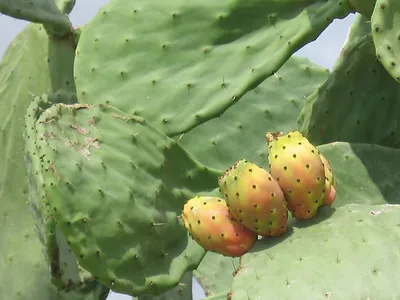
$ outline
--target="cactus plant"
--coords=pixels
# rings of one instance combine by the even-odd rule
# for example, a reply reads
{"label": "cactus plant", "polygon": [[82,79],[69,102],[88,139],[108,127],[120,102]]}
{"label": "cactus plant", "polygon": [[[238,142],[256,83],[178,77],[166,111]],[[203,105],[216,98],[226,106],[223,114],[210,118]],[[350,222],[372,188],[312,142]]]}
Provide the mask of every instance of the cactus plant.
{"label": "cactus plant", "polygon": [[[0,171],[0,261],[0,299],[24,299],[104,300],[110,290],[133,296],[134,300],[155,299],[174,299],[191,300],[191,276],[198,278],[209,299],[249,299],[281,296],[290,299],[334,297],[338,299],[392,297],[399,293],[396,283],[398,224],[400,198],[397,187],[400,182],[399,124],[397,39],[399,4],[392,0],[289,0],[183,1],[111,0],[85,27],[73,29],[68,15],[76,4],[74,0],[0,1],[0,12],[38,24],[30,24],[14,41],[3,58],[0,70]],[[260,174],[274,173],[268,166],[264,135],[268,132],[287,132],[300,131],[322,152],[317,160],[324,163],[325,188],[335,187],[336,197],[324,193],[325,206],[312,219],[299,221],[289,217],[285,234],[279,237],[266,237],[256,241],[249,252],[233,260],[216,253],[208,252],[190,238],[181,215],[187,199],[198,197],[224,198],[218,190],[218,179],[234,162],[244,158],[260,166]],[[359,12],[332,73],[292,54],[297,50],[317,38],[333,20],[342,18],[355,11]]]}

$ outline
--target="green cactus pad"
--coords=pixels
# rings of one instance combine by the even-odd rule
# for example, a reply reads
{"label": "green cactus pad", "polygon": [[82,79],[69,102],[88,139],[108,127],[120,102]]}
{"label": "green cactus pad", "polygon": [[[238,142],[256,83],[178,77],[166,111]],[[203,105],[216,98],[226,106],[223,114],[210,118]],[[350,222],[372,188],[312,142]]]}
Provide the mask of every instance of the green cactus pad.
{"label": "green cactus pad", "polygon": [[72,300],[103,300],[107,297],[108,289],[94,281],[78,290],[72,291],[68,293],[58,292],[51,283],[50,278],[49,268],[42,250],[42,246],[35,232],[40,227],[36,227],[35,221],[28,205],[28,189],[26,185],[26,171],[24,165],[24,143],[22,136],[24,129],[23,117],[32,99],[32,94],[40,94],[50,89],[50,81],[47,62],[47,38],[41,25],[28,25],[15,39],[5,53],[0,68],[0,126],[1,130],[0,141],[0,157],[2,162],[0,169],[0,266],[0,279],[2,283],[0,287],[0,299],[30,300],[34,299],[49,300],[59,299]]}
{"label": "green cactus pad", "polygon": [[398,82],[400,82],[400,2],[397,0],[377,0],[375,6],[371,19],[372,35],[376,50],[376,56],[390,75]]}
{"label": "green cactus pad", "polygon": [[329,209],[322,209],[316,218],[304,225],[294,225],[293,232],[289,237],[273,240],[265,240],[256,244],[251,253],[246,254],[241,260],[240,268],[233,280],[232,287],[232,300],[255,299],[264,299],[267,290],[268,298],[275,299],[375,299],[395,299],[400,292],[400,287],[397,282],[400,259],[398,245],[400,238],[399,205],[378,205],[348,204],[333,211]]}
{"label": "green cactus pad", "polygon": [[359,17],[351,31],[347,42],[342,51],[341,56],[333,71],[328,78],[308,99],[298,119],[301,124],[301,132],[315,145],[339,141],[359,143],[377,144],[394,147],[400,146],[400,135],[398,117],[400,113],[400,107],[398,103],[398,96],[400,92],[400,85],[393,79],[376,59],[371,33],[362,35],[371,26],[366,19]]}
{"label": "green cactus pad", "polygon": [[177,286],[158,296],[146,295],[141,296],[137,297],[133,297],[132,300],[191,300],[193,299],[192,294],[192,272],[187,272],[180,281]]}
{"label": "green cactus pad", "polygon": [[32,1],[22,0],[0,0],[0,12],[6,15],[19,19],[42,24],[46,27],[53,36],[62,36],[69,32],[71,28],[71,24],[67,15],[62,12],[57,6],[54,0],[36,0]]}
{"label": "green cactus pad", "polygon": [[37,155],[36,142],[36,136],[35,123],[40,116],[41,112],[55,103],[72,103],[76,102],[76,96],[59,92],[60,93],[35,97],[29,106],[25,118],[25,131],[24,136],[26,153],[25,158],[25,162],[28,172],[29,202],[33,210],[36,223],[36,229],[39,237],[44,247],[47,260],[50,267],[51,277],[52,283],[60,289],[71,290],[71,289],[80,288],[90,282],[95,280],[94,276],[79,266],[76,256],[69,247],[65,238],[55,223],[54,217],[46,199],[45,192],[42,188],[43,183],[43,177],[41,173],[41,158]]}
{"label": "green cactus pad", "polygon": [[204,290],[206,296],[214,296],[229,290],[233,279],[233,274],[237,269],[239,265],[239,258],[227,257],[221,255],[216,253],[211,252],[207,252],[200,265],[193,273],[195,277],[198,281],[201,286]]}
{"label": "green cactus pad", "polygon": [[114,291],[137,296],[141,294],[159,294],[175,286],[187,270],[196,268],[206,252],[194,241],[190,239],[179,218],[185,202],[199,192],[216,189],[218,176],[222,173],[199,164],[179,145],[141,118],[129,115],[107,105],[61,105],[56,105],[42,113],[36,124],[38,154],[42,158],[42,170],[45,193],[58,225],[78,259],[81,266],[86,269]]}
{"label": "green cactus pad", "polygon": [[128,113],[143,117],[170,136],[186,132],[204,122],[217,117],[234,104],[247,92],[258,86],[262,81],[276,73],[291,55],[304,45],[313,40],[336,18],[344,18],[350,11],[347,1],[339,0],[322,1],[317,0],[263,1],[204,1],[200,0],[154,1],[142,0],[130,1],[112,0],[91,20],[82,33],[78,47],[74,70],[79,102],[84,103],[100,103],[104,101]]}
{"label": "green cactus pad", "polygon": [[[246,93],[240,101],[231,107],[222,115],[199,126],[187,133],[176,138],[180,144],[204,164],[220,169],[225,169],[233,164],[240,158],[244,158],[261,166],[268,166],[265,148],[265,135],[267,131],[277,132],[281,131],[285,132],[297,129],[296,119],[308,96],[328,77],[329,71],[314,64],[304,58],[292,57],[271,77],[266,80],[255,89]],[[202,147],[196,146],[201,139]]]}

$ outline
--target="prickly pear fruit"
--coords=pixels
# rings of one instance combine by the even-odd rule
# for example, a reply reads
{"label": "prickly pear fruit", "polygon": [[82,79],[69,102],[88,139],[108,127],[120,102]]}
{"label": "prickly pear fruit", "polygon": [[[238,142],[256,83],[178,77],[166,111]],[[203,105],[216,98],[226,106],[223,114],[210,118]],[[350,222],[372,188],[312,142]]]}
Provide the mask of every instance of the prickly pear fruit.
{"label": "prickly pear fruit", "polygon": [[198,196],[189,200],[185,205],[182,214],[183,224],[195,241],[206,250],[218,253],[227,256],[237,257],[242,255],[249,251],[257,239],[257,234],[244,227],[237,221],[233,217],[229,210],[225,200],[215,197],[210,197]]}
{"label": "prickly pear fruit", "polygon": [[221,191],[224,195],[230,211],[235,219],[239,221],[242,225],[262,236],[278,236],[287,231],[288,211],[283,192],[278,184],[267,171],[245,160],[239,160],[236,164],[225,172],[220,178],[218,183]]}
{"label": "prickly pear fruit", "polygon": [[336,197],[336,182],[334,178],[330,163],[321,153],[319,154],[324,166],[325,176],[325,193],[324,204],[328,206],[332,205]]}
{"label": "prickly pear fruit", "polygon": [[267,133],[267,137],[270,169],[271,174],[278,183],[283,191],[286,199],[288,208],[297,220],[303,220],[312,218],[317,212],[319,207],[324,205],[325,193],[325,169],[319,152],[299,131],[293,131],[285,135],[281,133]]}

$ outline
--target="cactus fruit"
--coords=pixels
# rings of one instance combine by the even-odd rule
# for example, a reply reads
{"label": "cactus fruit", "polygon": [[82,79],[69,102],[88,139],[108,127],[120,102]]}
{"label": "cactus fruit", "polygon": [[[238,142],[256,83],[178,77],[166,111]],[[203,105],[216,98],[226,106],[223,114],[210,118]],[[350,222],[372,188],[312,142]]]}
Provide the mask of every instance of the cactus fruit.
{"label": "cactus fruit", "polygon": [[325,191],[324,204],[328,206],[331,206],[336,198],[336,183],[331,167],[330,162],[320,153],[319,155],[322,161],[324,167],[325,179]]}
{"label": "cactus fruit", "polygon": [[298,131],[293,131],[285,135],[282,133],[267,133],[266,137],[269,144],[269,157],[270,171],[273,177],[278,183],[284,192],[288,207],[294,217],[298,220],[311,219],[317,212],[318,208],[324,204],[325,194],[325,169],[318,150]]}
{"label": "cactus fruit", "polygon": [[242,226],[239,222],[234,219],[226,204],[225,200],[215,197],[208,197],[196,196],[188,201],[185,205],[182,213],[182,217],[185,227],[189,232],[193,239],[206,250],[233,257],[241,256],[250,250],[257,238],[257,234]]}
{"label": "cactus fruit", "polygon": [[239,160],[236,164],[225,172],[219,179],[219,184],[221,191],[224,195],[230,211],[236,220],[237,220],[244,226],[262,236],[278,236],[286,232],[287,228],[288,212],[283,192],[278,184],[268,172],[254,164],[244,160]]}

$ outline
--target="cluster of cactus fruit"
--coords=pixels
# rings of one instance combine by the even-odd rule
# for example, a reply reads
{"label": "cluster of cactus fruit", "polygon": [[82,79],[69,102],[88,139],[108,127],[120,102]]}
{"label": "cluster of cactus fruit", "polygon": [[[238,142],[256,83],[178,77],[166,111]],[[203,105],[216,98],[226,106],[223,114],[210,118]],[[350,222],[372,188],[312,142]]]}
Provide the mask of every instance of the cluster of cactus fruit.
{"label": "cluster of cactus fruit", "polygon": [[[132,296],[134,300],[165,299],[192,300],[192,275],[198,279],[209,300],[300,299],[396,299],[400,296],[399,274],[400,258],[398,254],[400,203],[398,188],[400,181],[400,92],[400,0],[237,0],[233,1],[195,0],[110,0],[85,26],[74,28],[69,17],[76,0],[0,0],[0,10],[2,14],[30,22],[9,46],[0,64],[0,254],[0,299],[31,300],[106,300],[110,290]],[[333,70],[329,71],[293,54],[319,36],[333,20],[344,18],[356,12],[356,17]]]}
{"label": "cluster of cactus fruit", "polygon": [[238,161],[221,176],[218,181],[220,191],[225,197],[197,196],[191,199],[185,204],[182,214],[183,224],[192,237],[206,250],[233,257],[242,256],[251,249],[259,236],[266,237],[279,237],[287,231],[288,221],[288,209],[297,221],[308,220],[315,216],[319,208],[324,205],[331,206],[336,198],[336,184],[329,161],[298,131],[286,133],[278,132],[269,132],[266,136],[268,145],[269,168],[271,173],[256,165],[243,159]]}

